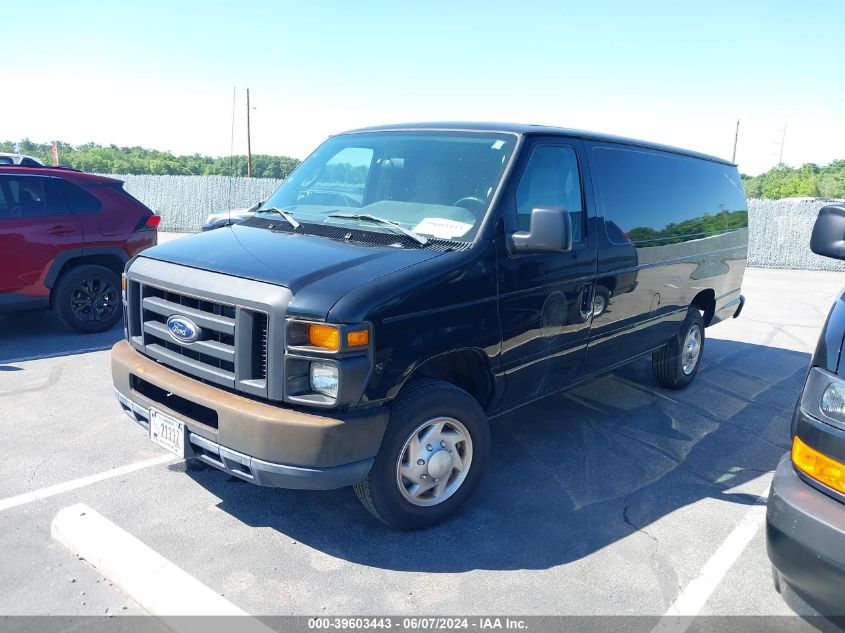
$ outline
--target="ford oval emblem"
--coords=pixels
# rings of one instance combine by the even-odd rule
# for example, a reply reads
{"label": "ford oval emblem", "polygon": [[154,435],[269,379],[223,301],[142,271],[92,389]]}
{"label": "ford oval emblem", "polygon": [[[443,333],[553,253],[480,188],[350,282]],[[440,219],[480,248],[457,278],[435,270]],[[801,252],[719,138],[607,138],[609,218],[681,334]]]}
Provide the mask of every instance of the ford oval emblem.
{"label": "ford oval emblem", "polygon": [[180,343],[192,343],[199,340],[202,332],[200,328],[191,320],[186,317],[179,315],[172,315],[167,319],[166,323],[170,336]]}

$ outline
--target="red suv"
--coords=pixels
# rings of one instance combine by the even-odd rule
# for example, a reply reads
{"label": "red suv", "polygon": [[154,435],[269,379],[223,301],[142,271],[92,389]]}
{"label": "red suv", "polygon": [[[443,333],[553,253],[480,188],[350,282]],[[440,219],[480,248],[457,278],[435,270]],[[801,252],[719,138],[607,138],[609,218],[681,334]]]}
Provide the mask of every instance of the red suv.
{"label": "red suv", "polygon": [[54,310],[68,326],[82,333],[100,332],[112,327],[122,317],[121,294],[121,276],[125,263],[143,249],[156,244],[160,217],[123,190],[123,181],[63,168],[10,166],[0,166],[0,312],[43,308]]}

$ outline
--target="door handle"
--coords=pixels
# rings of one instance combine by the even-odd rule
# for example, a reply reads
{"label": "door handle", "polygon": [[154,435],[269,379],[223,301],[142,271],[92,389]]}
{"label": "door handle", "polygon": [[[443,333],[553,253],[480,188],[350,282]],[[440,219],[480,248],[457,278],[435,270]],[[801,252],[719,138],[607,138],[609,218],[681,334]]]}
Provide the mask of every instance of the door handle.
{"label": "door handle", "polygon": [[61,225],[56,225],[45,231],[49,234],[56,235],[62,235],[76,232],[74,228]]}

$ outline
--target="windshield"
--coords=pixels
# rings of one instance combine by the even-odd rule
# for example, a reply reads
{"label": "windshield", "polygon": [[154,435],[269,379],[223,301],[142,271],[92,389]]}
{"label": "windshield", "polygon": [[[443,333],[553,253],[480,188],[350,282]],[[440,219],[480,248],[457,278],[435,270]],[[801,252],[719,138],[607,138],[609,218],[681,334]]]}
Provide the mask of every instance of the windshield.
{"label": "windshield", "polygon": [[517,138],[511,134],[424,131],[420,132],[379,132],[342,135],[329,139],[301,164],[263,205],[261,209],[276,209],[289,212],[297,222],[352,226],[361,229],[388,232],[397,232],[395,224],[426,238],[471,241],[479,228],[512,154]]}

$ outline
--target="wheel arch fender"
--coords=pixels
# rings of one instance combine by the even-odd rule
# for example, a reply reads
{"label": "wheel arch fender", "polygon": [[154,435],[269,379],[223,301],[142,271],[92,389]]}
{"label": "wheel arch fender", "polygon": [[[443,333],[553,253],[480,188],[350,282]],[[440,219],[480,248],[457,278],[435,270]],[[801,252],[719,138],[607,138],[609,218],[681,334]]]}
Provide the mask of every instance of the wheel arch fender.
{"label": "wheel arch fender", "polygon": [[103,265],[120,275],[129,259],[125,251],[117,247],[93,247],[81,249],[70,249],[59,254],[52,263],[45,277],[44,283],[47,288],[52,289],[61,275],[67,270],[76,266],[87,264]]}
{"label": "wheel arch fender", "polygon": [[405,378],[395,389],[391,395],[395,397],[415,378],[427,378],[439,380],[452,384],[464,390],[477,400],[482,408],[487,412],[496,399],[496,381],[489,358],[482,350],[475,348],[461,348],[439,353],[429,357],[411,368],[406,374]]}
{"label": "wheel arch fender", "polygon": [[699,292],[690,302],[690,307],[694,307],[699,309],[703,312],[703,316],[705,327],[710,325],[714,317],[716,305],[716,299],[715,292],[712,288],[708,288]]}

